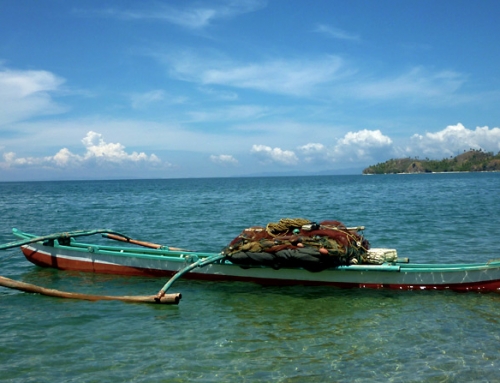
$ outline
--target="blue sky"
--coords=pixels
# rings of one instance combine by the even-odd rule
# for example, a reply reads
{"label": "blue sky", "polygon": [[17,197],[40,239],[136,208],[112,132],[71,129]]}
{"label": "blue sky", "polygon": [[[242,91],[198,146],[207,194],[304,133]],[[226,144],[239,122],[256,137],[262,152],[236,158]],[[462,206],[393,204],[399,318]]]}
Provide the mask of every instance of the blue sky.
{"label": "blue sky", "polygon": [[500,2],[493,0],[472,1],[454,0],[302,1],[268,0],[216,1],[0,0],[0,181],[54,179],[220,177],[272,173],[292,174],[326,172],[360,174],[364,167],[396,157],[444,158],[472,148],[500,152]]}

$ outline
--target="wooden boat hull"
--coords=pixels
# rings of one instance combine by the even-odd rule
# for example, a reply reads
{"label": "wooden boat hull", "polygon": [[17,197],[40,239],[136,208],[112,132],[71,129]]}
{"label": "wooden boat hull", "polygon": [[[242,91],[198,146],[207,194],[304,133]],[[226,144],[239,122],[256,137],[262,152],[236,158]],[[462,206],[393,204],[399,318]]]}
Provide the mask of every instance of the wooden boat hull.
{"label": "wooden boat hull", "polygon": [[[399,264],[395,263],[380,265],[357,265],[343,266],[318,272],[312,272],[297,268],[292,269],[284,268],[277,270],[267,267],[256,267],[244,268],[227,262],[206,265],[185,274],[184,278],[190,279],[220,281],[236,281],[253,282],[266,285],[328,285],[343,288],[366,288],[379,289],[383,288],[403,290],[443,290],[448,289],[458,291],[500,291],[500,261],[478,264],[445,265],[433,264]],[[126,248],[103,247],[82,245],[76,249],[71,246],[46,246],[39,242],[21,246],[22,250],[27,260],[39,266],[67,270],[135,276],[171,276],[191,263],[204,253],[162,251],[154,250],[133,253]]]}

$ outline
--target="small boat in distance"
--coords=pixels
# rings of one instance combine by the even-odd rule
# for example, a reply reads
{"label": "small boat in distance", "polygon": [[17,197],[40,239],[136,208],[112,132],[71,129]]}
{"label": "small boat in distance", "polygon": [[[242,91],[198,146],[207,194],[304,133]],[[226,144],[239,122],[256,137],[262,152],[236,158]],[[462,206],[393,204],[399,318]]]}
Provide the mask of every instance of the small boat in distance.
{"label": "small boat in distance", "polygon": [[[463,264],[412,264],[406,259],[398,259],[394,249],[369,249],[366,255],[385,259],[379,264],[365,264],[361,263],[341,264],[325,268],[320,271],[311,271],[301,267],[275,267],[250,263],[240,264],[231,261],[231,257],[224,253],[207,253],[180,249],[132,239],[115,231],[106,229],[57,233],[44,236],[38,236],[13,229],[13,234],[21,240],[0,245],[0,250],[20,246],[26,259],[36,265],[65,270],[135,276],[169,277],[181,275],[187,279],[219,281],[236,281],[251,282],[267,285],[327,285],[342,288],[356,288],[414,290],[442,290],[492,292],[500,292],[500,259],[483,263]],[[102,244],[102,238],[93,243],[80,242],[77,238],[101,234],[105,238],[124,242],[121,246]]]}

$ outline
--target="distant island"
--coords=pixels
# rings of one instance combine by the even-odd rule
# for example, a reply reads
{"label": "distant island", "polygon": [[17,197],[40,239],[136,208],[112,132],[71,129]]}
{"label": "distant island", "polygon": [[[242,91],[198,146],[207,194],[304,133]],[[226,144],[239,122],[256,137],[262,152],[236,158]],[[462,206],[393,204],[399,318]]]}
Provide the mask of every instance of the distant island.
{"label": "distant island", "polygon": [[500,152],[495,155],[491,152],[485,152],[481,150],[476,150],[472,149],[454,157],[447,158],[440,160],[436,160],[413,158],[392,159],[385,162],[370,166],[363,170],[363,174],[387,174],[410,173],[458,172],[470,172],[493,171],[500,171]]}

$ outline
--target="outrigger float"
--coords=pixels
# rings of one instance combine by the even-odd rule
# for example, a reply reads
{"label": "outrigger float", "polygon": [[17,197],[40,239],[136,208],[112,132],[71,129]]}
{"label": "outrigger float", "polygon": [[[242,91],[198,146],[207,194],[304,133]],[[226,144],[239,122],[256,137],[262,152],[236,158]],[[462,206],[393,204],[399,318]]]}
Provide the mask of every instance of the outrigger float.
{"label": "outrigger float", "polygon": [[[0,246],[0,250],[19,246],[27,260],[38,266],[65,270],[135,276],[171,277],[154,297],[140,298],[149,302],[159,302],[167,297],[174,303],[178,303],[181,294],[165,294],[179,277],[198,280],[251,282],[267,285],[327,285],[342,288],[394,289],[399,290],[442,290],[490,292],[500,292],[500,259],[470,264],[411,264],[407,258],[399,258],[395,249],[370,248],[368,241],[360,234],[364,227],[348,228],[338,221],[325,221],[318,224],[304,219],[283,219],[276,223],[271,223],[264,227],[253,227],[246,229],[218,254],[186,250],[133,239],[118,232],[106,229],[63,232],[38,237],[13,228],[13,233],[19,240]],[[106,238],[127,243],[121,246],[81,242],[77,238],[98,235]],[[0,278],[0,285],[16,288],[5,284]]]}

